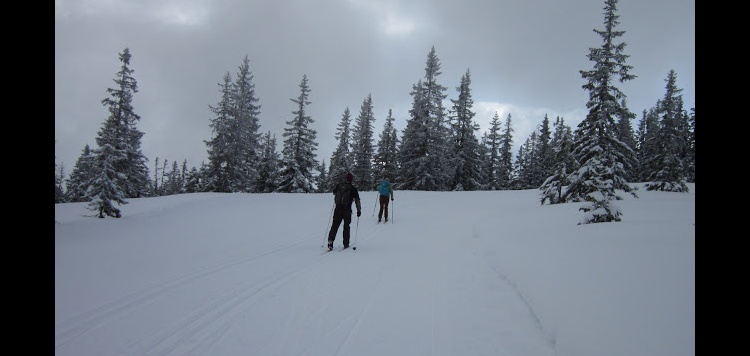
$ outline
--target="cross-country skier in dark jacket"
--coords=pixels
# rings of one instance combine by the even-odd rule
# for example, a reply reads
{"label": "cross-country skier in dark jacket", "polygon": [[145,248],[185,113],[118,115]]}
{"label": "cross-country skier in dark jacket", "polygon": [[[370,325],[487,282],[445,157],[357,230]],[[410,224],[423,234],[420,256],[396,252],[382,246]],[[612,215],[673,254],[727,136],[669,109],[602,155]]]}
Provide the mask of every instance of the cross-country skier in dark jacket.
{"label": "cross-country skier in dark jacket", "polygon": [[334,200],[336,204],[334,209],[332,225],[328,235],[328,242],[327,246],[330,251],[333,247],[333,243],[335,239],[339,226],[343,220],[344,224],[343,231],[343,242],[344,248],[348,248],[350,241],[350,227],[352,210],[351,207],[352,201],[356,203],[357,217],[361,217],[361,204],[358,190],[352,185],[353,176],[350,172],[345,175],[345,181],[337,184],[333,190]]}

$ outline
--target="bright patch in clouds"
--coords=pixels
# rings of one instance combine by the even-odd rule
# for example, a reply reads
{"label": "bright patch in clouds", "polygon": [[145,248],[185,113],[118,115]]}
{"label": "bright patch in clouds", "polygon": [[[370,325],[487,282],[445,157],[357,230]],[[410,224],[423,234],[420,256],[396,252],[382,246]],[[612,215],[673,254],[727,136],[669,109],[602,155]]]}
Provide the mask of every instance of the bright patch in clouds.
{"label": "bright patch in clouds", "polygon": [[497,113],[500,124],[500,133],[504,131],[508,115],[510,114],[510,121],[513,139],[513,152],[517,152],[519,147],[530,137],[533,132],[539,130],[546,114],[549,120],[550,131],[554,131],[553,125],[558,116],[564,120],[565,125],[570,126],[573,131],[584,117],[586,113],[584,109],[580,109],[565,113],[559,113],[553,110],[542,108],[529,108],[494,102],[476,102],[474,106],[475,115],[473,120],[481,127],[476,137],[480,138],[484,133],[489,131],[493,117]]}
{"label": "bright patch in clouds", "polygon": [[414,20],[408,18],[399,13],[396,8],[398,2],[385,1],[353,0],[348,0],[353,4],[363,9],[375,18],[380,19],[378,22],[381,29],[386,35],[403,35],[411,33],[415,31],[417,26]]}
{"label": "bright patch in clouds", "polygon": [[146,18],[161,23],[173,25],[200,25],[208,17],[210,0],[55,0],[55,11],[56,17],[67,17],[71,15],[80,14],[87,16],[101,16],[112,15],[125,18]]}
{"label": "bright patch in clouds", "polygon": [[407,19],[401,18],[397,15],[393,13],[388,13],[385,20],[380,23],[385,33],[391,35],[395,35],[408,34],[414,31],[416,27],[415,23]]}
{"label": "bright patch in clouds", "polygon": [[163,5],[156,13],[156,19],[168,24],[183,25],[200,25],[208,15],[208,10],[206,4],[198,4],[194,1],[193,3],[179,1],[177,2]]}

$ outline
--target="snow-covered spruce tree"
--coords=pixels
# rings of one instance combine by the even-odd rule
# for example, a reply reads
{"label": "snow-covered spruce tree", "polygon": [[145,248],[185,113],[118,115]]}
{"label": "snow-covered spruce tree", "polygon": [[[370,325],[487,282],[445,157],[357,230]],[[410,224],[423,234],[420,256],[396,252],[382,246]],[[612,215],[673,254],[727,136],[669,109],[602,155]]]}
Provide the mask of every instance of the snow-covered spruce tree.
{"label": "snow-covered spruce tree", "polygon": [[119,209],[115,208],[113,203],[125,204],[124,198],[135,198],[148,195],[148,171],[145,164],[146,159],[140,150],[140,140],[143,134],[136,127],[136,123],[140,118],[133,110],[132,104],[133,94],[137,92],[137,84],[132,75],[133,70],[129,68],[131,56],[128,47],[118,56],[123,64],[114,81],[118,88],[107,88],[110,97],[102,100],[102,104],[108,107],[109,115],[103,124],[96,138],[98,148],[92,150],[91,171],[87,176],[88,180],[81,185],[86,189],[83,199],[90,202],[89,207],[93,210],[98,210],[99,217],[112,216],[117,218],[121,216]]}
{"label": "snow-covered spruce tree", "polygon": [[475,133],[479,128],[478,124],[472,121],[475,114],[472,110],[473,106],[473,99],[471,93],[471,77],[470,72],[468,68],[461,79],[460,85],[456,89],[459,93],[457,99],[451,99],[452,105],[449,120],[453,154],[449,163],[452,172],[452,176],[450,189],[456,191],[472,191],[481,189],[482,184],[479,142]]}
{"label": "snow-covered spruce tree", "polygon": [[413,89],[411,93],[413,97],[412,109],[409,112],[411,117],[406,121],[406,125],[403,130],[401,144],[398,151],[398,160],[401,168],[397,179],[401,184],[401,190],[419,190],[423,185],[420,173],[427,172],[426,166],[428,153],[427,144],[428,130],[426,116],[426,106],[421,87],[423,86],[421,79],[417,84],[413,85]]}
{"label": "snow-covered spruce tree", "polygon": [[374,170],[376,177],[381,179],[386,178],[393,184],[397,182],[393,179],[398,176],[398,164],[397,157],[399,140],[397,135],[397,131],[394,125],[395,118],[392,115],[392,109],[389,109],[383,128],[379,136],[379,140],[377,146],[377,151],[374,157]]}
{"label": "snow-covered spruce tree", "polygon": [[238,128],[236,147],[236,155],[238,156],[237,179],[233,184],[232,191],[245,192],[254,192],[254,183],[258,177],[257,167],[259,163],[260,145],[260,129],[259,118],[261,106],[258,99],[255,95],[255,85],[253,81],[253,75],[251,71],[247,54],[241,64],[235,81],[233,85],[234,107],[232,112]]}
{"label": "snow-covered spruce tree", "polygon": [[[117,172],[115,184],[119,185],[124,193],[125,198],[135,198],[149,195],[149,174],[146,164],[147,158],[141,153],[141,139],[144,133],[135,128],[141,117],[134,112],[132,102],[134,94],[138,92],[137,83],[132,74],[134,70],[129,67],[131,58],[129,47],[118,55],[122,65],[114,80],[117,88],[108,88],[109,97],[102,100],[102,104],[108,108],[109,116],[105,122],[96,140],[98,147],[97,154],[116,152],[118,156],[122,155],[124,159],[109,160],[114,164],[113,169]],[[114,151],[100,149],[107,144],[111,145]]]}
{"label": "snow-covered spruce tree", "polygon": [[151,196],[155,197],[156,196],[161,196],[161,186],[159,178],[160,177],[159,172],[160,172],[159,163],[160,161],[158,155],[154,160],[154,178],[152,184],[150,185],[151,189]]}
{"label": "snow-covered spruce tree", "polygon": [[635,153],[628,145],[617,139],[615,119],[628,112],[620,103],[626,96],[613,84],[617,78],[621,83],[636,77],[628,73],[632,66],[624,64],[628,55],[624,54],[625,43],[614,43],[617,37],[623,36],[624,31],[614,30],[618,23],[617,0],[605,0],[604,15],[605,30],[593,30],[604,39],[601,48],[590,48],[588,57],[594,64],[594,68],[588,71],[580,70],[581,75],[588,82],[581,87],[589,92],[588,114],[578,126],[573,147],[573,153],[581,167],[570,175],[570,184],[561,198],[567,201],[572,197],[579,197],[587,202],[579,208],[585,213],[578,224],[620,221],[622,212],[619,206],[611,202],[622,199],[616,190],[622,190],[638,197],[625,178],[632,162],[635,162]]}
{"label": "snow-covered spruce tree", "polygon": [[625,109],[618,117],[616,124],[616,138],[631,148],[635,153],[634,157],[635,161],[630,163],[631,169],[625,172],[626,174],[625,178],[630,182],[635,181],[637,176],[636,174],[638,163],[637,161],[638,157],[636,149],[637,146],[631,121],[636,118],[636,114],[632,113],[627,108],[627,101],[624,97],[621,102],[621,107]]}
{"label": "snow-covered spruce tree", "polygon": [[168,179],[167,181],[168,173],[167,169],[168,167],[168,163],[169,163],[167,159],[162,160],[162,168],[160,169],[161,173],[159,177],[160,185],[160,195],[167,195],[167,191]]}
{"label": "snow-covered spruce tree", "polygon": [[72,202],[84,202],[88,183],[95,173],[93,169],[94,165],[93,164],[95,158],[88,144],[86,144],[83,149],[81,154],[77,160],[71,173],[66,182],[66,188],[65,192],[67,201]]}
{"label": "snow-covered spruce tree", "polygon": [[410,116],[403,132],[399,155],[400,173],[398,179],[402,190],[412,190],[443,191],[448,189],[450,178],[450,168],[447,164],[452,153],[447,144],[449,134],[446,122],[446,114],[442,104],[447,95],[443,93],[448,89],[437,83],[437,77],[441,74],[440,63],[433,45],[429,53],[426,64],[424,78],[414,85],[411,93],[413,100]]}
{"label": "snow-covered spruce tree", "polygon": [[535,168],[534,166],[532,183],[537,183],[537,188],[545,181],[548,176],[552,175],[555,169],[554,164],[554,151],[551,145],[552,133],[550,129],[550,121],[547,113],[545,115],[539,128],[539,132],[536,151],[538,164]]}
{"label": "snow-covered spruce tree", "polygon": [[358,185],[360,191],[366,191],[372,189],[377,184],[373,168],[373,159],[375,150],[373,146],[374,128],[374,123],[375,119],[373,111],[373,103],[371,94],[367,94],[369,95],[364,99],[360,109],[360,113],[354,121],[354,125],[352,131],[352,138],[351,155],[353,159],[352,173],[354,176],[354,180]]}
{"label": "snow-covered spruce tree", "polygon": [[279,183],[279,174],[280,156],[276,150],[277,143],[275,133],[272,137],[270,130],[262,137],[261,144],[262,151],[258,171],[258,177],[255,183],[254,191],[261,193],[269,193],[277,190]]}
{"label": "snow-covered spruce tree", "polygon": [[180,182],[179,183],[180,187],[179,189],[179,193],[186,193],[186,187],[188,174],[187,161],[188,160],[184,159],[181,166]]}
{"label": "snow-covered spruce tree", "polygon": [[318,165],[315,152],[318,145],[316,138],[317,132],[309,127],[314,121],[311,116],[307,115],[306,108],[311,103],[308,99],[310,91],[306,73],[300,83],[300,95],[295,99],[289,99],[296,104],[296,110],[292,111],[294,117],[285,123],[289,126],[284,129],[283,137],[285,137],[282,153],[282,168],[280,174],[280,183],[276,191],[290,193],[309,193],[316,192],[314,172]]}
{"label": "snow-covered spruce tree", "polygon": [[498,188],[502,190],[512,189],[515,178],[512,153],[513,133],[514,131],[511,122],[511,113],[507,114],[504,129],[500,137],[499,159],[497,172]]}
{"label": "snow-covered spruce tree", "polygon": [[553,174],[544,181],[540,188],[541,204],[548,202],[551,204],[566,203],[562,198],[563,187],[569,185],[568,177],[570,172],[576,170],[578,166],[577,162],[572,154],[573,136],[571,128],[564,123],[564,119],[558,116],[554,124],[554,131],[550,145],[553,152],[552,166]]}
{"label": "snow-covered spruce tree", "polygon": [[316,178],[316,184],[317,188],[316,192],[319,193],[328,192],[326,188],[328,180],[327,173],[327,167],[323,159],[318,166],[318,175]]}
{"label": "snow-covered spruce tree", "polygon": [[124,151],[119,150],[110,144],[106,143],[94,150],[95,157],[93,164],[93,168],[96,175],[89,180],[85,198],[88,202],[88,209],[97,212],[97,217],[102,218],[108,216],[117,218],[121,218],[121,211],[114,206],[114,202],[120,205],[129,204],[125,200],[125,193],[117,182],[125,179],[124,174],[117,172],[115,167],[126,159]]}
{"label": "snow-covered spruce tree", "polygon": [[681,89],[676,88],[676,74],[674,70],[670,70],[667,79],[666,92],[659,109],[661,117],[656,143],[657,147],[653,160],[656,170],[647,177],[646,189],[651,190],[677,192],[688,192],[683,161],[680,156],[687,138],[686,132],[680,129],[680,121],[683,113],[682,106]]}
{"label": "snow-covered spruce tree", "polygon": [[227,71],[220,86],[221,98],[216,107],[209,106],[211,110],[216,116],[211,119],[210,125],[214,135],[212,139],[206,142],[208,147],[209,167],[206,185],[208,190],[218,192],[252,192],[257,176],[260,146],[259,122],[260,106],[254,92],[253,74],[250,70],[249,59],[245,56],[242,63],[239,67],[236,79],[232,82],[231,75]]}
{"label": "snow-covered spruce tree", "polygon": [[328,178],[328,182],[324,188],[326,192],[332,192],[336,184],[344,180],[346,173],[351,171],[353,166],[350,149],[351,145],[351,118],[350,109],[346,107],[333,137],[338,140],[338,144],[330,159]]}
{"label": "snow-covered spruce tree", "polygon": [[185,177],[185,181],[184,192],[187,193],[194,193],[202,191],[202,186],[200,173],[196,167],[192,167],[187,173]]}
{"label": "snow-covered spruce tree", "polygon": [[64,166],[61,164],[58,170],[57,164],[55,164],[55,203],[62,203],[67,202],[63,187],[64,173]]}
{"label": "snow-covered spruce tree", "polygon": [[682,95],[678,97],[679,102],[677,106],[679,107],[680,113],[677,117],[679,137],[679,147],[678,156],[682,162],[683,172],[683,176],[686,182],[691,182],[689,175],[690,175],[690,165],[694,166],[694,161],[690,161],[691,150],[693,145],[690,138],[693,136],[692,129],[693,128],[690,116],[687,111],[683,107],[683,100]]}
{"label": "snow-covered spruce tree", "polygon": [[551,134],[548,115],[546,113],[537,131],[534,131],[522,147],[524,154],[518,154],[516,162],[516,169],[518,176],[515,185],[516,189],[523,189],[540,188],[548,177],[552,175],[555,170],[554,163],[554,152],[551,146]]}
{"label": "snow-covered spruce tree", "polygon": [[478,149],[477,149],[479,160],[477,168],[479,176],[479,186],[477,190],[487,190],[489,186],[487,179],[487,170],[488,166],[485,158],[489,156],[489,151],[486,144],[487,140],[487,133],[485,132],[480,136],[478,138]]}
{"label": "snow-covered spruce tree", "polygon": [[655,107],[650,108],[648,111],[644,109],[642,118],[639,122],[638,129],[636,132],[636,147],[637,165],[634,171],[635,179],[640,182],[645,182],[652,173],[657,171],[656,161],[654,158],[658,153],[658,138],[657,134],[659,129],[658,108],[661,104],[659,99]]}
{"label": "snow-covered spruce tree", "polygon": [[490,123],[489,131],[484,134],[483,141],[482,143],[485,147],[485,155],[483,161],[485,166],[483,170],[484,174],[485,189],[490,190],[500,190],[500,183],[498,175],[500,164],[500,157],[499,152],[501,139],[500,130],[501,121],[500,121],[498,112],[496,111]]}
{"label": "snow-covered spruce tree", "polygon": [[516,173],[516,178],[513,182],[513,188],[518,190],[521,189],[530,189],[537,188],[541,185],[536,183],[539,174],[537,174],[540,163],[538,151],[539,147],[539,134],[534,130],[529,137],[519,149],[515,162],[514,169]]}
{"label": "snow-covered spruce tree", "polygon": [[691,108],[691,111],[688,117],[688,141],[686,161],[685,167],[686,171],[686,177],[688,182],[693,183],[695,182],[695,108]]}
{"label": "snow-covered spruce tree", "polygon": [[209,105],[210,110],[216,115],[210,121],[213,137],[209,140],[204,142],[207,146],[208,162],[206,174],[205,189],[212,192],[231,192],[235,184],[236,175],[235,170],[238,165],[237,158],[234,154],[234,144],[237,132],[232,113],[233,99],[231,88],[231,77],[229,72],[225,72],[222,83],[219,83],[221,95],[221,98],[216,107]]}
{"label": "snow-covered spruce tree", "polygon": [[201,188],[200,192],[214,192],[209,184],[211,177],[209,173],[211,169],[209,163],[202,161],[200,166],[198,169],[198,173],[200,177],[200,183],[199,187]]}
{"label": "snow-covered spruce tree", "polygon": [[164,172],[165,183],[164,188],[164,195],[172,195],[179,194],[183,187],[183,177],[178,165],[177,161],[173,161],[170,172]]}

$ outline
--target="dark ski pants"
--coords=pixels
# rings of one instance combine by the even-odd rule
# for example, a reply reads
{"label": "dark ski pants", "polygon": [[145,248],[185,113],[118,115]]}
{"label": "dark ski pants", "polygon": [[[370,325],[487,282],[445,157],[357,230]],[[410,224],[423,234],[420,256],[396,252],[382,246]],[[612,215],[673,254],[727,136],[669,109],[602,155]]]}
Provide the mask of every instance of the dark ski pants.
{"label": "dark ski pants", "polygon": [[388,213],[389,197],[387,194],[386,196],[380,195],[379,197],[380,209],[378,215],[378,221],[380,221],[383,216],[384,214],[386,222],[388,219]]}
{"label": "dark ski pants", "polygon": [[328,242],[331,243],[334,241],[339,227],[343,221],[344,222],[343,231],[343,245],[348,246],[350,241],[350,226],[352,219],[352,212],[351,207],[337,205],[334,211],[332,225],[328,235]]}

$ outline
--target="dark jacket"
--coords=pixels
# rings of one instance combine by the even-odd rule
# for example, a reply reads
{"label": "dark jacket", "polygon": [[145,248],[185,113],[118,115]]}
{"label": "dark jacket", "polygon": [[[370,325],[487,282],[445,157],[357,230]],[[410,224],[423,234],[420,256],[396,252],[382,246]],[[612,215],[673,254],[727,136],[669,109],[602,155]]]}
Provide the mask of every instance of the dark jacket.
{"label": "dark jacket", "polygon": [[349,202],[344,202],[344,206],[351,211],[351,204],[353,201],[356,205],[357,210],[355,211],[361,212],[361,204],[359,195],[358,191],[354,185],[350,182],[345,181],[337,184],[332,191],[335,197],[339,189],[348,186],[350,189],[350,198],[351,198]]}

